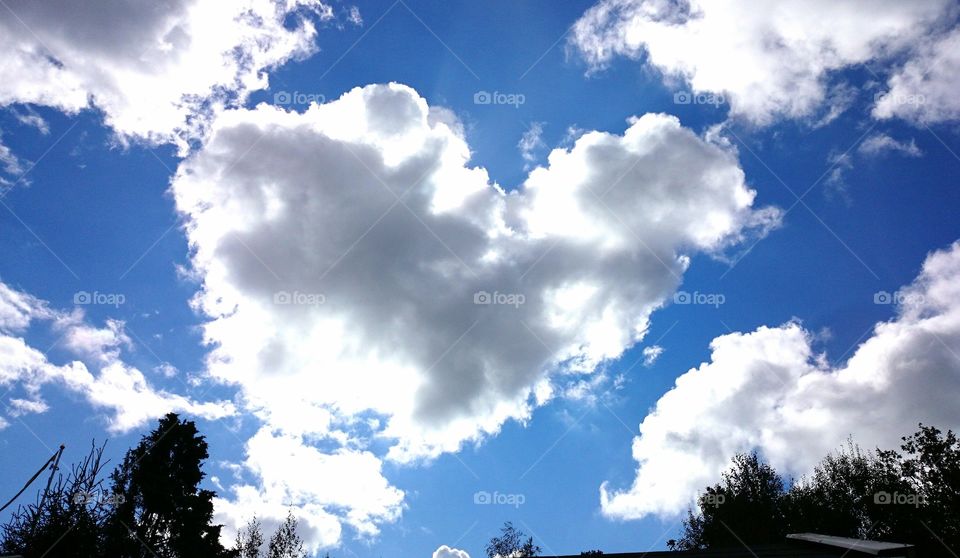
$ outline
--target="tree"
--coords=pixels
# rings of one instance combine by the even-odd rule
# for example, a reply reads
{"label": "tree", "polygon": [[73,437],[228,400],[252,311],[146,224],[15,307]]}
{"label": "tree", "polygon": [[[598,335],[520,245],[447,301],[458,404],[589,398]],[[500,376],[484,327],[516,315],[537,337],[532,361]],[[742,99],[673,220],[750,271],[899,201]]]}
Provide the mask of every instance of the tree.
{"label": "tree", "polygon": [[[237,534],[233,551],[238,558],[259,558],[263,556],[270,558],[302,558],[307,555],[304,549],[304,543],[298,532],[298,521],[290,511],[287,516],[270,538],[268,545],[265,549],[261,522],[255,515]],[[324,558],[330,558],[329,552]],[[262,554],[266,549],[266,555]]]}
{"label": "tree", "polygon": [[83,461],[73,466],[67,475],[59,474],[48,490],[38,494],[36,503],[18,508],[4,526],[0,527],[0,551],[30,558],[44,556],[100,556],[101,530],[114,502],[113,498],[102,490],[102,472],[105,464],[102,460],[104,446],[92,445],[91,450]]}
{"label": "tree", "polygon": [[684,550],[710,548],[739,545],[743,541],[750,543],[769,543],[782,541],[786,533],[784,509],[784,482],[774,469],[764,462],[755,454],[734,456],[732,467],[722,475],[722,482],[707,489],[698,499],[699,515],[688,510],[688,516],[684,523],[684,531],[681,539],[668,541],[668,546],[674,550]]}
{"label": "tree", "polygon": [[878,449],[866,454],[850,441],[847,447],[822,459],[809,477],[803,478],[785,491],[779,474],[755,455],[734,457],[732,468],[723,475],[723,482],[707,489],[699,499],[697,513],[689,509],[680,539],[668,541],[668,547],[677,550],[747,545],[782,541],[787,532],[816,532],[830,535],[883,540],[915,544],[919,555],[941,555],[945,549],[960,548],[960,441],[952,431],[943,432],[921,424],[918,432],[903,439],[900,451]]}
{"label": "tree", "polygon": [[235,545],[235,550],[237,554],[237,558],[259,558],[264,541],[261,524],[255,515],[247,524],[246,526],[237,533]]}
{"label": "tree", "polygon": [[918,432],[902,439],[901,452],[878,449],[869,454],[864,454],[850,442],[847,450],[827,457],[818,465],[811,479],[802,481],[793,487],[789,494],[791,531],[813,531],[845,536],[914,543],[921,555],[942,554],[945,544],[951,549],[960,542],[960,497],[960,445],[952,432],[942,436],[939,430],[921,425]]}
{"label": "tree", "polygon": [[161,419],[156,429],[142,438],[136,447],[128,451],[123,461],[112,475],[113,492],[121,498],[106,527],[106,552],[108,556],[178,558],[205,558],[231,556],[219,542],[221,526],[212,524],[214,492],[198,488],[204,476],[201,465],[208,456],[207,444],[192,421],[183,420],[172,412]]}
{"label": "tree", "polygon": [[270,539],[269,546],[268,558],[305,558],[306,554],[303,541],[297,532],[298,522],[291,512],[288,512],[287,517]]}
{"label": "tree", "polygon": [[486,547],[486,553],[489,558],[526,558],[539,556],[541,548],[533,543],[533,537],[528,537],[524,540],[525,535],[522,531],[515,529],[511,522],[505,522],[502,528],[500,537],[492,537]]}
{"label": "tree", "polygon": [[793,532],[815,532],[847,537],[866,538],[872,529],[869,507],[877,480],[887,475],[879,474],[881,470],[893,464],[888,461],[882,461],[874,454],[865,454],[849,440],[847,447],[827,456],[817,465],[809,478],[803,478],[792,486],[787,496],[788,531]]}
{"label": "tree", "polygon": [[960,548],[960,441],[950,429],[944,434],[938,429],[920,424],[917,432],[903,439],[901,450],[906,454],[900,461],[902,474],[909,491],[897,495],[897,501],[890,502],[905,501],[905,505],[888,505],[883,507],[902,509],[905,516],[900,528],[907,528],[918,544],[918,553],[922,555],[944,554],[944,550]]}

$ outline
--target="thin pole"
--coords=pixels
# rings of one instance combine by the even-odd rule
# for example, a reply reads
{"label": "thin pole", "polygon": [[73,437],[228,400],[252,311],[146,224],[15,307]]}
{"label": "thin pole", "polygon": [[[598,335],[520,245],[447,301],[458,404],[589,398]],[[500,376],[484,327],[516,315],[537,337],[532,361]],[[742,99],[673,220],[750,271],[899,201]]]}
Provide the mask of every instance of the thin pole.
{"label": "thin pole", "polygon": [[59,450],[46,461],[43,465],[27,482],[16,495],[15,495],[6,503],[0,508],[0,512],[1,512],[11,505],[36,479],[47,467],[50,463],[56,459],[58,460],[64,449],[64,445],[61,445]]}
{"label": "thin pole", "polygon": [[43,504],[48,493],[54,476],[57,472],[60,459],[65,448],[65,444],[61,444],[58,451],[55,455],[55,461],[51,469],[51,472],[47,484],[43,493],[41,497],[40,504],[38,508],[42,509]]}

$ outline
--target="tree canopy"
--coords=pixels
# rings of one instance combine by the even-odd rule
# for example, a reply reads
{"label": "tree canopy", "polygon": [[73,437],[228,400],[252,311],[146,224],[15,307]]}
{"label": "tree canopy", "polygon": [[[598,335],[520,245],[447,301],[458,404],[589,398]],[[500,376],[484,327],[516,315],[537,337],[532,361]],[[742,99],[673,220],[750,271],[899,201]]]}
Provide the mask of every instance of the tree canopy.
{"label": "tree canopy", "polygon": [[[850,440],[845,447],[823,458],[809,475],[796,481],[786,480],[756,453],[736,455],[716,485],[706,487],[685,519],[680,537],[667,543],[674,550],[703,549],[782,542],[788,533],[813,532],[830,535],[916,544],[920,555],[938,555],[951,548],[960,548],[960,441],[954,433],[921,424],[917,432],[902,439],[899,449],[863,451]],[[292,511],[267,539],[256,515],[237,533],[234,548],[221,546],[221,526],[213,523],[213,492],[202,488],[204,462],[208,457],[208,445],[194,423],[171,413],[160,419],[156,427],[128,452],[106,480],[102,446],[92,445],[87,457],[64,472],[53,472],[49,484],[32,504],[19,507],[0,529],[0,552],[31,558],[45,556],[192,558],[306,558],[305,544],[298,531],[298,522]],[[526,558],[540,556],[541,549],[532,538],[507,521],[485,547],[487,558]],[[582,555],[602,555],[598,549]]]}
{"label": "tree canopy", "polygon": [[914,544],[921,553],[935,554],[960,546],[960,445],[955,434],[921,424],[917,432],[903,439],[899,450],[876,450],[866,453],[851,442],[843,449],[822,459],[810,476],[802,478],[789,486],[779,474],[756,454],[737,455],[718,484],[706,488],[697,500],[697,511],[689,510],[679,539],[668,541],[668,547],[677,550],[716,548],[779,542],[789,533],[809,532],[857,538],[867,538]]}
{"label": "tree canopy", "polygon": [[171,413],[162,418],[154,430],[142,438],[138,445],[127,452],[123,460],[110,476],[110,489],[105,489],[103,447],[94,447],[83,461],[38,495],[36,504],[20,507],[0,530],[0,550],[29,558],[44,556],[192,558],[210,558],[234,556],[220,544],[220,526],[212,523],[212,491],[199,488],[204,476],[202,466],[208,455],[207,444],[192,421],[181,420],[178,415]]}
{"label": "tree canopy", "polygon": [[512,523],[508,521],[502,526],[500,536],[496,536],[491,538],[485,549],[488,558],[527,558],[539,556],[541,550],[539,546],[534,544],[532,537],[527,537],[525,533],[515,528]]}

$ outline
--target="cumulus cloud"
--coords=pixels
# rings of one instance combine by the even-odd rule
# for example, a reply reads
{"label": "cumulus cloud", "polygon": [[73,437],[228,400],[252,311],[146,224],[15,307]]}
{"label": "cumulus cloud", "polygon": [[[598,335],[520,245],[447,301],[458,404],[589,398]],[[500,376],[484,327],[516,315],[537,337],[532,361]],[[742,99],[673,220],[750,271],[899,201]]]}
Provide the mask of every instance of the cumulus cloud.
{"label": "cumulus cloud", "polygon": [[825,192],[828,198],[838,197],[847,203],[851,201],[846,180],[847,176],[855,168],[855,159],[868,158],[875,158],[892,153],[914,158],[922,156],[922,152],[913,139],[908,142],[897,140],[884,133],[872,133],[859,144],[855,152],[842,152],[835,150],[830,153],[827,158],[828,169],[824,183],[826,187]]}
{"label": "cumulus cloud", "polygon": [[716,481],[735,453],[757,450],[780,471],[796,477],[811,471],[816,461],[851,437],[865,447],[897,447],[900,437],[913,431],[919,422],[957,429],[960,425],[960,375],[960,242],[928,256],[916,281],[894,294],[877,293],[878,303],[899,302],[896,318],[876,324],[870,337],[857,347],[851,359],[834,365],[811,347],[816,336],[794,321],[778,327],[761,327],[750,333],[733,333],[713,339],[711,360],[683,374],[640,425],[640,436],[633,440],[633,455],[638,463],[637,475],[631,487],[621,491],[602,484],[600,493],[603,513],[616,518],[638,518],[649,514],[672,515],[684,511],[702,488]]}
{"label": "cumulus cloud", "polygon": [[182,165],[172,185],[178,208],[185,216],[195,269],[204,282],[195,302],[212,319],[204,328],[213,349],[207,364],[212,375],[243,386],[249,407],[270,423],[289,432],[302,432],[301,411],[318,415],[318,434],[331,422],[368,412],[386,419],[380,435],[397,441],[389,455],[400,462],[458,449],[461,443],[496,431],[505,420],[529,416],[531,391],[550,372],[587,373],[604,360],[615,358],[644,335],[649,315],[676,286],[690,252],[718,250],[754,229],[776,224],[777,210],[752,210],[753,195],[733,154],[696,136],[671,117],[652,114],[634,120],[623,136],[596,132],[583,135],[570,150],[553,150],[547,167],[535,169],[521,188],[509,194],[490,182],[484,169],[466,167],[470,152],[462,137],[441,120],[412,89],[394,84],[354,89],[339,100],[297,114],[267,106],[225,113],[206,146]]}
{"label": "cumulus cloud", "polygon": [[917,146],[913,138],[908,142],[899,141],[886,134],[880,133],[876,133],[871,135],[862,142],[857,150],[862,154],[870,156],[875,156],[890,152],[902,154],[911,157],[918,157],[922,155],[922,151]]}
{"label": "cumulus cloud", "polygon": [[[61,386],[84,397],[92,406],[109,411],[108,428],[115,432],[128,431],[170,411],[183,412],[207,418],[221,418],[235,412],[230,402],[197,402],[181,395],[154,388],[139,370],[124,363],[121,357],[121,349],[129,344],[122,321],[109,321],[100,329],[86,322],[83,313],[78,310],[67,312],[51,309],[46,302],[0,283],[0,386],[12,397],[3,404],[8,414],[15,417],[48,411],[48,406],[42,399],[43,388],[51,384]],[[44,326],[59,339],[58,343],[77,359],[61,365],[52,363],[45,353],[29,345],[22,335],[33,324]],[[27,397],[15,397],[21,390]]]}
{"label": "cumulus cloud", "polygon": [[[0,187],[8,187],[14,184],[24,172],[24,165],[21,159],[13,153],[11,149],[0,141]],[[7,174],[6,178],[3,174]],[[1,141],[3,136],[0,136]]]}
{"label": "cumulus cloud", "polygon": [[44,135],[49,134],[49,126],[45,119],[44,119],[34,110],[31,107],[27,106],[23,112],[15,109],[10,109],[13,115],[20,124],[36,129],[40,133]]}
{"label": "cumulus cloud", "polygon": [[118,360],[122,349],[131,347],[131,341],[124,331],[124,322],[111,319],[106,320],[105,327],[99,328],[85,323],[83,312],[78,309],[70,314],[59,316],[54,323],[54,328],[61,332],[61,342],[74,353],[89,359],[104,362],[113,362]]}
{"label": "cumulus cloud", "polygon": [[466,551],[450,547],[446,545],[442,545],[433,552],[432,558],[470,558],[469,554]]}
{"label": "cumulus cloud", "polygon": [[27,103],[50,106],[71,114],[92,107],[102,111],[106,122],[123,140],[133,137],[156,141],[180,140],[181,144],[201,130],[211,112],[243,101],[249,92],[267,87],[266,71],[291,59],[306,56],[314,51],[315,21],[334,18],[331,8],[316,0],[245,0],[225,3],[202,0],[174,0],[154,4],[147,10],[132,2],[77,3],[67,0],[47,1],[7,0],[0,12],[0,49],[6,54],[0,61],[0,72],[6,77],[0,84],[0,105]]}
{"label": "cumulus cloud", "polygon": [[646,367],[652,366],[664,351],[664,347],[657,345],[652,345],[644,348],[642,351],[643,363]]}
{"label": "cumulus cloud", "polygon": [[887,91],[879,95],[872,114],[878,118],[900,117],[920,125],[960,119],[960,99],[956,94],[960,81],[960,30],[955,28],[952,32],[923,41],[915,56],[889,78]]}
{"label": "cumulus cloud", "polygon": [[153,368],[153,371],[167,378],[173,378],[179,374],[179,370],[174,366],[168,362],[163,362]]}
{"label": "cumulus cloud", "polygon": [[362,16],[358,7],[354,6],[348,7],[347,15],[347,19],[351,24],[362,27],[364,23]]}
{"label": "cumulus cloud", "polygon": [[[671,80],[686,80],[695,91],[722,93],[730,103],[731,114],[764,126],[779,118],[816,117],[820,122],[829,121],[850,102],[844,84],[834,82],[832,72],[875,61],[889,68],[900,55],[913,58],[890,79],[891,96],[877,105],[876,117],[896,115],[924,121],[957,117],[958,102],[955,95],[957,54],[956,31],[941,40],[927,41],[927,35],[942,36],[944,22],[954,21],[957,7],[951,0],[885,1],[872,2],[868,14],[856,0],[789,0],[759,3],[742,0],[694,0],[679,2],[667,0],[602,0],[573,25],[572,43],[594,70],[603,67],[618,55],[644,60]],[[913,108],[905,104],[890,104],[910,93],[926,93],[930,102]],[[916,49],[915,45],[932,43],[928,48]],[[828,103],[825,116],[817,116]]]}
{"label": "cumulus cloud", "polygon": [[25,414],[38,414],[46,412],[50,407],[43,401],[39,400],[22,399],[16,398],[10,398],[8,412],[12,417],[18,417]]}
{"label": "cumulus cloud", "polygon": [[529,165],[536,161],[537,157],[535,152],[539,149],[547,147],[542,138],[544,122],[534,122],[529,125],[527,129],[523,134],[517,146],[519,149],[522,157],[526,163],[525,168],[529,168]]}
{"label": "cumulus cloud", "polygon": [[823,183],[827,186],[825,193],[829,199],[837,195],[846,202],[850,202],[846,177],[849,172],[854,169],[854,158],[849,152],[842,152],[834,150],[827,157],[828,173]]}
{"label": "cumulus cloud", "polygon": [[[489,180],[485,169],[468,166],[470,151],[450,111],[433,108],[411,88],[391,83],[354,89],[335,101],[295,113],[268,106],[225,112],[217,121],[205,146],[182,163],[171,187],[191,245],[193,270],[203,283],[194,305],[210,318],[203,331],[212,348],[206,364],[211,376],[240,386],[244,406],[264,423],[263,437],[278,439],[317,459],[337,448],[360,452],[376,439],[388,441],[387,458],[404,463],[432,457],[498,432],[505,420],[528,420],[532,409],[643,338],[650,315],[675,289],[692,253],[713,253],[778,224],[778,210],[753,208],[754,192],[748,188],[734,153],[681,127],[676,118],[655,113],[631,120],[625,134],[586,132],[568,149],[558,149],[515,190],[508,192]],[[279,502],[300,478],[302,469],[290,469],[284,485],[267,481],[259,453],[251,452],[243,468],[259,477],[258,497]],[[363,517],[345,520],[362,533],[394,517],[398,494],[381,485],[382,504]],[[297,495],[305,507],[322,492]]]}
{"label": "cumulus cloud", "polygon": [[381,460],[368,451],[345,448],[329,453],[324,453],[306,443],[300,436],[274,432],[265,427],[246,442],[244,467],[255,475],[258,484],[241,484],[230,487],[233,499],[218,497],[215,502],[215,520],[227,525],[226,539],[255,512],[268,532],[283,521],[289,510],[293,510],[300,523],[300,531],[312,554],[324,547],[335,546],[341,540],[341,522],[351,526],[361,536],[377,535],[380,524],[398,519],[402,510],[404,493],[390,484],[381,472]]}

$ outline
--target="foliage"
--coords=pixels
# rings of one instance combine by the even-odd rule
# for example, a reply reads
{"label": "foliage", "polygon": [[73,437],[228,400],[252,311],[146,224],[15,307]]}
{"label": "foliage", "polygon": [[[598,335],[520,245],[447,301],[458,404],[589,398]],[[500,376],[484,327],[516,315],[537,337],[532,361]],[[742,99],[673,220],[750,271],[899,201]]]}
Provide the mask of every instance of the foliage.
{"label": "foliage", "polygon": [[156,429],[142,439],[136,447],[128,451],[123,461],[111,476],[114,493],[122,497],[107,525],[106,554],[112,556],[174,557],[181,558],[195,557],[210,558],[229,555],[219,542],[221,526],[212,524],[214,492],[198,488],[204,476],[202,465],[208,454],[207,444],[192,421],[183,420],[171,412],[161,419]]}
{"label": "foliage", "polygon": [[904,439],[900,451],[879,449],[866,454],[851,442],[841,451],[827,456],[818,464],[810,477],[801,479],[786,490],[780,475],[755,455],[737,455],[720,483],[709,488],[699,497],[697,512],[688,511],[681,538],[667,542],[672,550],[712,548],[780,542],[787,533],[810,532],[839,536],[904,542],[916,545],[919,554],[940,555],[945,549],[960,547],[960,444],[955,433],[921,425],[918,432]]}
{"label": "foliage", "polygon": [[736,456],[730,469],[723,474],[722,482],[707,489],[698,499],[699,516],[689,512],[683,537],[678,541],[671,541],[670,547],[678,550],[732,546],[739,545],[741,539],[759,543],[781,542],[785,534],[783,500],[784,482],[774,469],[764,462],[755,454]]}
{"label": "foliage", "polygon": [[255,515],[247,524],[244,528],[239,531],[236,536],[235,549],[238,558],[258,558],[260,557],[264,542],[261,523]]}
{"label": "foliage", "polygon": [[533,537],[528,537],[524,541],[525,533],[516,529],[511,522],[505,522],[502,528],[500,536],[491,538],[485,549],[488,558],[528,558],[540,555],[541,548],[533,543]]}
{"label": "foliage", "polygon": [[272,536],[269,542],[269,547],[268,558],[302,558],[306,557],[303,541],[297,532],[298,522],[291,512],[288,512],[287,517]]}
{"label": "foliage", "polygon": [[79,556],[97,556],[100,548],[102,529],[114,500],[102,490],[103,481],[102,472],[105,464],[102,459],[104,446],[92,445],[91,450],[82,462],[73,466],[67,475],[59,474],[46,493],[38,494],[36,503],[18,508],[6,524],[0,527],[0,552],[12,554],[18,554],[28,558],[39,557],[47,554],[61,556],[68,554]]}

